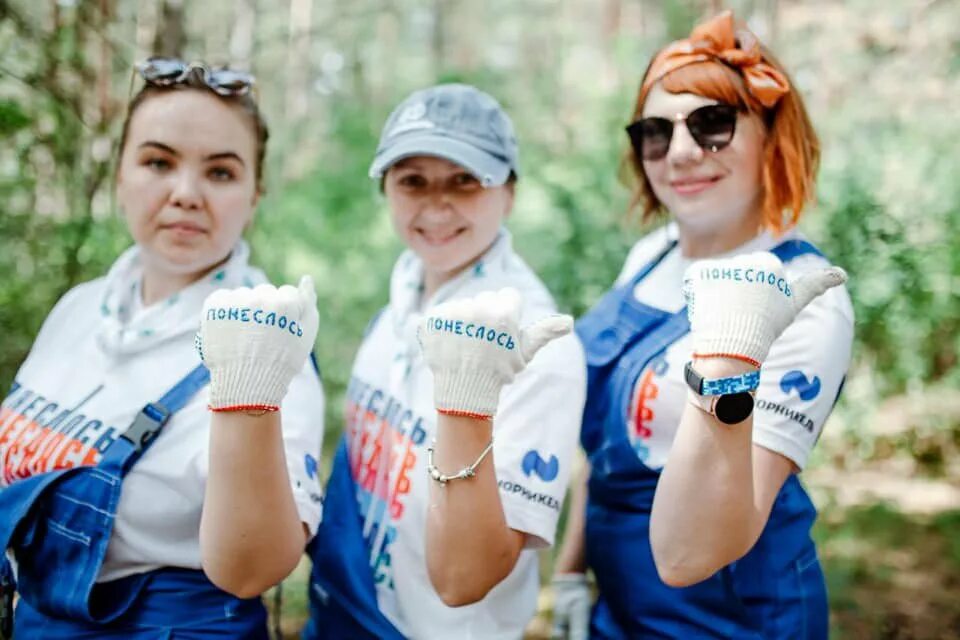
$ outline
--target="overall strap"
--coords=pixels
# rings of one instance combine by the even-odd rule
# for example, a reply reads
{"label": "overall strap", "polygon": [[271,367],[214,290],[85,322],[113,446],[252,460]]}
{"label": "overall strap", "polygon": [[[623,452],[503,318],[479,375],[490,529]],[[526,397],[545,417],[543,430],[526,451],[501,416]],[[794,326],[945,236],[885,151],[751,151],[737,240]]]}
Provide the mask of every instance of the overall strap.
{"label": "overall strap", "polygon": [[[689,323],[686,305],[676,312],[669,315],[664,322],[653,331],[656,335],[648,347],[651,357],[677,340],[689,331]],[[778,244],[769,251],[775,255],[784,263],[788,262],[803,255],[814,254],[822,257],[822,253],[812,244],[802,239],[791,239]],[[639,271],[628,286],[628,291],[632,291],[636,284],[647,276],[669,253],[678,243],[674,240],[652,261]]]}
{"label": "overall strap", "polygon": [[610,385],[611,398],[616,411],[607,414],[607,428],[610,433],[617,434],[623,432],[624,421],[628,419],[630,406],[633,396],[632,389],[642,371],[659,355],[663,353],[673,344],[689,333],[690,325],[686,306],[671,314],[664,314],[663,320],[648,331],[625,352],[621,359],[616,371],[611,378]]}
{"label": "overall strap", "polygon": [[823,257],[823,254],[812,244],[806,240],[798,239],[790,239],[779,244],[771,249],[770,252],[777,256],[783,263],[787,263],[800,256],[811,254],[817,255]]}
{"label": "overall strap", "polygon": [[669,241],[659,254],[645,265],[634,275],[626,286],[627,290],[632,292],[638,283],[649,275],[666,257],[678,244],[678,240],[674,239]]}
{"label": "overall strap", "polygon": [[[56,613],[88,620],[96,616],[91,610],[90,598],[110,537],[122,478],[150,445],[171,416],[186,405],[209,380],[209,372],[202,364],[191,371],[156,402],[149,403],[137,414],[129,428],[104,451],[96,468],[82,466],[39,474],[14,482],[0,492],[0,549],[7,551],[17,530],[25,532],[15,546],[29,555],[29,562],[21,562],[21,596],[34,598],[32,604],[42,603]],[[6,632],[10,620],[13,583],[6,555],[0,555],[0,634]],[[80,531],[74,539],[53,540],[47,531],[57,518]],[[127,609],[144,583],[141,579],[136,589],[131,589],[121,600],[111,599],[117,616]],[[65,490],[64,499],[57,502],[55,494]],[[74,564],[70,566],[58,566],[61,562]],[[80,557],[85,559],[83,564],[76,564]]]}
{"label": "overall strap", "polygon": [[[812,254],[823,257],[822,253],[811,243],[803,239],[795,238],[784,241],[769,250],[783,262],[787,263],[800,256]],[[632,277],[628,287],[632,288],[651,273],[676,246],[679,242],[675,239],[668,242],[667,246],[652,260],[643,267]]]}
{"label": "overall strap", "polygon": [[148,403],[138,413],[129,427],[105,451],[98,466],[114,465],[119,462],[124,474],[144,454],[173,414],[182,409],[210,380],[209,370],[201,363],[173,386],[157,401]]}
{"label": "overall strap", "polygon": [[386,617],[379,608],[376,588],[370,564],[370,550],[364,537],[362,521],[357,499],[357,487],[351,471],[346,436],[343,436],[335,454],[324,506],[325,514],[316,535],[306,549],[313,563],[309,592],[310,620],[303,634],[304,640],[347,638],[358,640],[402,640],[403,636]]}
{"label": "overall strap", "polygon": [[[633,386],[641,372],[655,357],[689,332],[690,328],[686,305],[674,313],[664,313],[663,320],[647,328],[641,338],[623,351],[625,361],[621,360],[616,369],[611,375],[608,392],[610,405],[614,410],[606,413],[606,432],[620,435],[622,422],[628,416]],[[822,255],[811,243],[801,239],[788,239],[769,250],[785,264],[800,256],[809,254]],[[634,287],[656,267],[677,244],[674,240],[657,257],[637,273],[626,288],[620,290],[627,300],[632,300]],[[587,432],[583,431],[580,436],[585,445]]]}
{"label": "overall strap", "polygon": [[0,638],[5,640],[12,637],[13,630],[14,600],[16,585],[11,566],[4,553],[0,562]]}

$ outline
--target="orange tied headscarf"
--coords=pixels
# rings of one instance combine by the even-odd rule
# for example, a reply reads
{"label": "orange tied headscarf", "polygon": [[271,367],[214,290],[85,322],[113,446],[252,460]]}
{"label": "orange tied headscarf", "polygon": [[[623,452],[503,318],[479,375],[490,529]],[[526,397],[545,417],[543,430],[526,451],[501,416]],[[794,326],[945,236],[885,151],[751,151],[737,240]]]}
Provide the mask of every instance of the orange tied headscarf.
{"label": "orange tied headscarf", "polygon": [[653,60],[640,94],[645,95],[654,84],[669,73],[681,67],[698,62],[718,60],[738,70],[744,78],[749,93],[766,108],[773,107],[783,95],[789,92],[790,86],[786,77],[772,66],[762,61],[762,56],[758,40],[754,34],[745,29],[735,30],[732,12],[728,10],[696,27],[687,39],[675,41],[662,50]]}

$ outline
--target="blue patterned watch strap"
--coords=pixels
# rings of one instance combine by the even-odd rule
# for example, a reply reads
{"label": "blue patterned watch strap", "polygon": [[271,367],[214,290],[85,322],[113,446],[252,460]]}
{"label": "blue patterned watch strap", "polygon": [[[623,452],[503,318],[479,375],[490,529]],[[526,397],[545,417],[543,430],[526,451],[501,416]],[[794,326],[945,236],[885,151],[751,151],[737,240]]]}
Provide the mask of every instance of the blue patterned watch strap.
{"label": "blue patterned watch strap", "polygon": [[759,370],[747,373],[737,376],[715,379],[703,379],[701,389],[701,395],[709,396],[733,394],[752,391],[756,390],[759,385],[760,374]]}
{"label": "blue patterned watch strap", "polygon": [[693,367],[691,362],[687,362],[684,371],[685,380],[693,391],[702,396],[711,396],[726,395],[747,392],[756,390],[759,385],[760,374],[759,370],[736,376],[708,380],[703,378]]}

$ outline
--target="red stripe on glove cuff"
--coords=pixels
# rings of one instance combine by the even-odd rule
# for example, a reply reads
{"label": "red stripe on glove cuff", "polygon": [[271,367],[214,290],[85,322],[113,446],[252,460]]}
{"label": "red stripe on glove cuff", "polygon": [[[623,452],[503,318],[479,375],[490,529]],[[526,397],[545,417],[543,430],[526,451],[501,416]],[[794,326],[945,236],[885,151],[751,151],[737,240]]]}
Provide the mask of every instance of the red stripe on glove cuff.
{"label": "red stripe on glove cuff", "polygon": [[215,412],[226,412],[249,411],[262,411],[269,412],[278,411],[280,407],[276,405],[256,404],[251,404],[247,405],[233,405],[218,407],[208,406],[209,410]]}
{"label": "red stripe on glove cuff", "polygon": [[460,417],[464,417],[482,420],[492,420],[492,415],[457,410],[437,409],[438,413],[451,416]]}
{"label": "red stripe on glove cuff", "polygon": [[694,353],[693,356],[694,359],[717,358],[729,358],[739,360],[760,368],[762,364],[758,361],[743,355],[727,353],[710,353],[706,354]]}

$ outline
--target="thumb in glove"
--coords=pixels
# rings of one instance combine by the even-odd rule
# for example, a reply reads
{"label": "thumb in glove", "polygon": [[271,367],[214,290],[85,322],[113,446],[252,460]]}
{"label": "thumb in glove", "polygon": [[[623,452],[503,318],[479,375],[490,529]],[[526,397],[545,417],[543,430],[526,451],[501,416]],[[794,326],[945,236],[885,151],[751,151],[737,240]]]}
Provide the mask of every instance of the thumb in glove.
{"label": "thumb in glove", "polygon": [[551,315],[527,327],[521,331],[520,347],[525,362],[529,362],[540,349],[552,340],[562,337],[571,332],[573,328],[573,318],[568,315]]}
{"label": "thumb in glove", "polygon": [[831,288],[843,284],[847,279],[847,274],[842,268],[833,266],[804,274],[790,285],[793,292],[793,305],[798,313],[815,298]]}
{"label": "thumb in glove", "polygon": [[464,415],[488,417],[495,414],[501,388],[513,381],[516,375],[525,368],[537,352],[548,342],[569,332],[573,326],[570,316],[549,317],[523,329],[519,328],[522,303],[521,294],[511,287],[495,291],[485,291],[472,298],[457,299],[437,305],[421,321],[418,334],[425,360],[434,375],[434,403],[439,411]]}
{"label": "thumb in glove", "polygon": [[725,259],[703,260],[690,265],[685,273],[683,292],[687,305],[693,339],[693,353],[695,357],[729,356],[741,359],[758,366],[764,361],[772,344],[810,301],[832,287],[842,284],[847,276],[841,268],[832,267],[811,271],[792,281],[787,280],[782,262],[771,252],[757,252]]}
{"label": "thumb in glove", "polygon": [[[552,340],[562,337],[570,332],[574,326],[572,316],[556,314],[544,318],[519,331],[520,351],[524,364],[529,363],[540,349]],[[494,303],[500,307],[505,317],[515,324],[519,324],[521,314],[522,298],[518,290],[512,287],[507,287],[495,292],[485,292],[476,297],[478,302],[489,304]]]}
{"label": "thumb in glove", "polygon": [[210,390],[210,409],[217,411],[230,411],[256,409],[277,410],[293,377],[302,368],[313,346],[318,327],[316,300],[312,279],[305,275],[297,287],[286,285],[277,288],[265,283],[253,288],[221,289],[208,296],[204,303],[196,346],[211,375]]}

